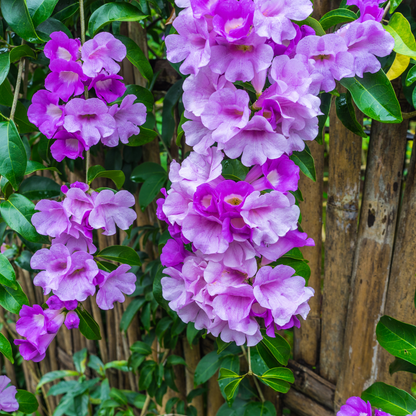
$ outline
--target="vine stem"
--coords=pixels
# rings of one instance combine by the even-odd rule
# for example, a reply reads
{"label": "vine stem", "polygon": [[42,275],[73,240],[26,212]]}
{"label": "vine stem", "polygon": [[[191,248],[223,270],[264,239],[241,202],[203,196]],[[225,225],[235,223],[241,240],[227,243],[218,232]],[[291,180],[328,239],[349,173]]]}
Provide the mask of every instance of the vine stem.
{"label": "vine stem", "polygon": [[382,19],[384,19],[387,14],[388,14],[391,4],[391,2],[389,1],[386,6],[383,13]]}
{"label": "vine stem", "polygon": [[256,388],[259,394],[260,399],[264,404],[265,400],[264,396],[257,379],[256,375],[252,372],[251,367],[250,347],[248,347],[248,355],[247,353],[244,347],[245,346],[241,346],[244,356],[248,363],[249,367],[249,375],[253,376],[253,380]]}
{"label": "vine stem", "polygon": [[10,120],[13,121],[16,109],[19,94],[22,76],[23,71],[24,59],[25,58],[21,58],[19,62],[18,72],[15,89],[14,94],[11,111],[10,114]]}
{"label": "vine stem", "polygon": [[151,398],[149,394],[147,392],[145,402],[141,411],[141,415],[144,416],[146,415],[148,408],[150,404]]}
{"label": "vine stem", "polygon": [[403,119],[409,119],[415,117],[416,117],[416,111],[408,113],[402,113]]}

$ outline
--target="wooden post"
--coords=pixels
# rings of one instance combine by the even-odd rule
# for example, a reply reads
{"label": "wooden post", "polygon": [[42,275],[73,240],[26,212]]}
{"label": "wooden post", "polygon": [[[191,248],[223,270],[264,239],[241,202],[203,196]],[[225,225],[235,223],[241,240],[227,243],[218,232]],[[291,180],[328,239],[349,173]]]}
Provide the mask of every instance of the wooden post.
{"label": "wooden post", "polygon": [[[414,295],[416,287],[416,264],[414,260],[414,255],[416,248],[416,149],[414,146],[408,170],[408,175],[405,184],[404,196],[400,213],[396,239],[387,293],[386,305],[384,313],[396,319],[416,325],[416,310],[414,304]],[[413,377],[410,373],[400,372],[391,376],[389,372],[389,365],[395,358],[382,348],[379,355],[379,364],[380,368],[378,380],[388,383],[400,388],[410,391],[412,384]]]}
{"label": "wooden post", "polygon": [[330,116],[329,173],[328,200],[327,204],[326,219],[325,258],[322,316],[321,346],[320,355],[320,374],[330,382],[336,383],[339,374],[342,361],[342,352],[350,289],[350,282],[352,273],[355,249],[357,240],[357,229],[360,187],[361,153],[362,139],[344,127],[341,121],[337,118],[335,105],[332,105]]}
{"label": "wooden post", "polygon": [[353,269],[352,288],[346,327],[342,366],[335,396],[335,411],[351,396],[357,396],[374,382],[377,376],[377,358],[380,348],[376,340],[375,329],[379,318],[383,315],[395,233],[400,194],[403,164],[405,153],[407,124],[383,124],[373,121],[371,135],[357,246]]}
{"label": "wooden post", "polygon": [[309,302],[311,309],[306,321],[301,321],[301,329],[295,328],[294,347],[294,358],[298,361],[302,361],[311,366],[316,365],[318,358],[320,331],[320,314],[321,296],[320,292],[321,272],[322,219],[323,178],[324,158],[324,147],[313,141],[308,144],[315,162],[316,174],[316,182],[312,182],[309,178],[302,174],[300,180],[299,187],[302,192],[304,201],[300,203],[300,209],[302,213],[302,228],[315,242],[315,247],[305,247],[301,249],[304,256],[309,262],[311,269],[311,275],[308,286],[315,288],[315,295]]}

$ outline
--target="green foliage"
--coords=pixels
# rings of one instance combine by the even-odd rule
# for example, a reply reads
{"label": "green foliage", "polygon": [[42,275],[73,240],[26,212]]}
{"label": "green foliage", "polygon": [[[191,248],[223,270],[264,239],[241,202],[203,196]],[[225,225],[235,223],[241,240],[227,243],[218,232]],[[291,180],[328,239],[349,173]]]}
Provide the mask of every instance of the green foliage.
{"label": "green foliage", "polygon": [[323,16],[319,21],[322,27],[325,31],[334,26],[345,23],[351,22],[357,19],[357,15],[353,12],[351,10],[347,9],[340,8],[335,10],[330,11]]}
{"label": "green foliage", "polygon": [[336,98],[336,107],[337,117],[340,119],[344,126],[354,133],[361,137],[366,138],[367,136],[364,131],[362,127],[358,122],[356,118],[355,111],[352,102],[351,94],[348,92],[346,93],[341,93],[340,96]]}
{"label": "green foliage", "polygon": [[135,250],[130,247],[124,246],[111,246],[102,250],[95,255],[97,257],[103,258],[103,259],[131,265],[132,266],[140,266],[141,262],[139,257]]}
{"label": "green foliage", "polygon": [[305,143],[305,149],[301,152],[294,151],[290,157],[291,160],[295,163],[306,176],[316,182],[316,173],[314,161],[309,148]]}
{"label": "green foliage", "polygon": [[87,181],[89,185],[97,178],[108,178],[112,180],[118,189],[122,188],[125,181],[125,176],[123,172],[119,170],[106,170],[101,165],[97,165],[89,168],[87,176]]}

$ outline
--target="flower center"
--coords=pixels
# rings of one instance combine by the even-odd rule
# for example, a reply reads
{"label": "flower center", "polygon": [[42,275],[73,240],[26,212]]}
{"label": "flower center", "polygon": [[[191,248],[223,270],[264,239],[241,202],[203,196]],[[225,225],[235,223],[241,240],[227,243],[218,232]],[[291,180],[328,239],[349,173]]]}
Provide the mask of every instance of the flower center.
{"label": "flower center", "polygon": [[330,59],[330,55],[318,55],[313,57],[313,59],[316,61],[322,61]]}
{"label": "flower center", "polygon": [[244,52],[252,52],[253,50],[253,46],[251,45],[237,45],[237,50],[240,50]]}
{"label": "flower center", "polygon": [[60,46],[59,45],[56,52],[57,58],[66,60],[67,61],[71,61],[72,57],[72,56],[68,50]]}
{"label": "flower center", "polygon": [[244,18],[240,17],[241,18],[235,18],[227,21],[224,28],[226,33],[228,34],[231,30],[234,30],[240,27],[244,24]]}
{"label": "flower center", "polygon": [[201,204],[205,207],[203,208],[208,208],[210,206],[212,198],[212,195],[205,195],[201,200]]}
{"label": "flower center", "polygon": [[243,200],[243,199],[240,195],[232,194],[231,194],[224,199],[226,203],[231,204],[229,205],[237,206],[241,204]]}
{"label": "flower center", "polygon": [[112,79],[108,79],[106,80],[99,81],[96,83],[96,87],[100,90],[105,90],[110,89],[112,83]]}
{"label": "flower center", "polygon": [[70,83],[74,83],[77,82],[79,77],[77,73],[70,71],[63,71],[59,73],[59,79],[64,82]]}
{"label": "flower center", "polygon": [[277,171],[278,170],[272,170],[267,176],[267,180],[275,187],[280,181],[280,177]]}
{"label": "flower center", "polygon": [[96,114],[86,114],[78,116],[82,119],[85,119],[89,121],[89,120],[94,119],[96,118]]}
{"label": "flower center", "polygon": [[53,104],[48,104],[46,110],[47,115],[53,118],[59,119],[62,115],[62,110],[60,107]]}

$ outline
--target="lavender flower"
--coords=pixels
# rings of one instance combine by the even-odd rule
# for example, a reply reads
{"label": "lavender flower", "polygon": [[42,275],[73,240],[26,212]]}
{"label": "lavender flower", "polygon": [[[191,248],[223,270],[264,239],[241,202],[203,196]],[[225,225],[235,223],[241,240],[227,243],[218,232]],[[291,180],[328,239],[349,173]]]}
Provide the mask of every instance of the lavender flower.
{"label": "lavender flower", "polygon": [[9,386],[11,380],[6,376],[0,376],[0,410],[6,412],[16,412],[19,408],[19,404],[16,399],[17,390],[15,386]]}

